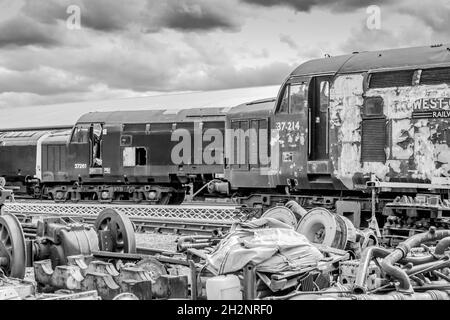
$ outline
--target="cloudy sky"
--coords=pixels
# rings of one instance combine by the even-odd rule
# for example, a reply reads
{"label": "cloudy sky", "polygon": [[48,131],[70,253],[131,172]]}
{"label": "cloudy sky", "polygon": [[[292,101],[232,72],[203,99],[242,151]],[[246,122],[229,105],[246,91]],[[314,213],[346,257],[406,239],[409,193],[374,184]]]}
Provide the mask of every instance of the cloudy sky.
{"label": "cloudy sky", "polygon": [[[212,0],[116,0],[0,0],[0,108],[6,108],[66,102],[143,96],[169,92],[199,91],[280,84],[293,68],[308,59],[372,49],[389,48],[450,42],[450,0]],[[367,28],[367,7],[377,4],[381,10],[381,29]],[[80,8],[80,29],[76,28],[76,16],[73,6]]]}

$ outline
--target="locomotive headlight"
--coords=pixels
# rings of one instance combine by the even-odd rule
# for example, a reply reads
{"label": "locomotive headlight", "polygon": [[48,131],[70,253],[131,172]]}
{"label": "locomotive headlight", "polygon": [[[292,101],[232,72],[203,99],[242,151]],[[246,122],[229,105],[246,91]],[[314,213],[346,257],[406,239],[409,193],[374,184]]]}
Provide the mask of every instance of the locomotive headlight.
{"label": "locomotive headlight", "polygon": [[109,198],[109,192],[107,191],[102,191],[101,196],[103,200],[104,198],[104,200]]}
{"label": "locomotive headlight", "polygon": [[148,199],[151,200],[155,200],[157,196],[157,193],[154,191],[150,191],[148,194]]}

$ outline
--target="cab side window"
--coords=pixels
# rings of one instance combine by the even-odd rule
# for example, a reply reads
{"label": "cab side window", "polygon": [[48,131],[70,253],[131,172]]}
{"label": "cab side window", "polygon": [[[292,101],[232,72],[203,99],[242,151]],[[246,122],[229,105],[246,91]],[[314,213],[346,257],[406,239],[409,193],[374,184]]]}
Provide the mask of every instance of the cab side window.
{"label": "cab side window", "polygon": [[84,126],[80,125],[75,127],[73,132],[71,142],[74,143],[88,143],[89,141],[89,126]]}
{"label": "cab side window", "polygon": [[281,100],[280,106],[278,112],[281,113],[288,113],[289,101],[289,86],[286,86],[284,90],[283,97],[282,102]]}
{"label": "cab side window", "polygon": [[304,112],[307,110],[308,100],[308,87],[306,84],[302,83],[303,84],[291,84],[290,87],[289,109],[291,114],[296,114]]}
{"label": "cab side window", "polygon": [[323,112],[328,112],[328,110],[330,99],[330,86],[329,81],[321,81],[320,84],[320,111]]}
{"label": "cab side window", "polygon": [[278,108],[278,113],[283,114],[297,114],[301,113],[306,112],[308,104],[308,84],[304,83],[293,83],[289,84],[284,88],[283,97]]}

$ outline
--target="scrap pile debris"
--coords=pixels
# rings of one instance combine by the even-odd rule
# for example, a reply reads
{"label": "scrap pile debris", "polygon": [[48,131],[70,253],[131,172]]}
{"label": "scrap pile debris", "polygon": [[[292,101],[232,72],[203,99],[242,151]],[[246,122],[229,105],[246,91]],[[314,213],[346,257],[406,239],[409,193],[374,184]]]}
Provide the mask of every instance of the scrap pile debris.
{"label": "scrap pile debris", "polygon": [[[134,224],[123,214],[109,208],[101,213],[93,226],[74,217],[36,216],[18,216],[5,212],[0,215],[0,300],[19,299],[47,300],[88,299],[116,299],[155,300],[159,299],[270,300],[334,299],[341,300],[450,300],[450,230],[430,226],[426,232],[416,233],[392,247],[387,246],[375,221],[370,221],[367,229],[357,230],[349,219],[320,207],[308,211],[294,203],[269,209],[262,217],[235,223],[225,235],[217,231],[209,236],[185,236],[177,238],[177,251],[144,248],[136,246]],[[298,223],[292,223],[291,216],[298,216]],[[32,277],[25,277],[32,270]]]}

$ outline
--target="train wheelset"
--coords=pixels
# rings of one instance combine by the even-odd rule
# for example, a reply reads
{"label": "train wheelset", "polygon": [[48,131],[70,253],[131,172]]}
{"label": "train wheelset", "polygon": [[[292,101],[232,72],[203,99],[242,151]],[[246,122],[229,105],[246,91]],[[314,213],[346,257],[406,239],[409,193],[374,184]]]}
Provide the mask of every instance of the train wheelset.
{"label": "train wheelset", "polygon": [[88,224],[68,216],[46,216],[33,222],[21,221],[14,215],[10,213],[1,213],[0,218],[0,269],[3,274],[8,277],[21,279],[25,278],[26,268],[32,266],[34,261],[49,259],[53,267],[67,264],[67,257],[77,255],[89,255],[95,252],[102,251],[121,253],[136,253],[134,226],[128,217],[124,214],[111,209],[106,209],[97,216],[94,224]]}

